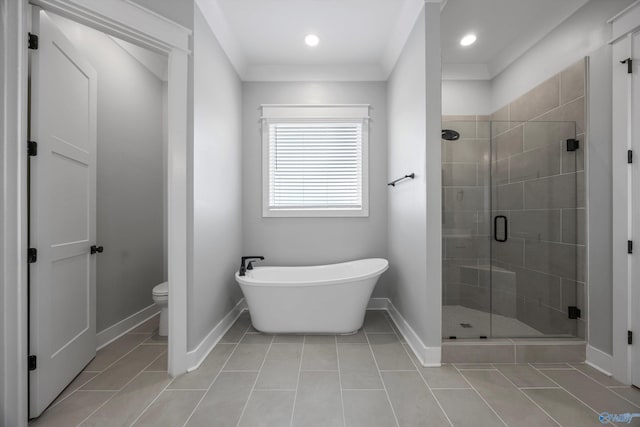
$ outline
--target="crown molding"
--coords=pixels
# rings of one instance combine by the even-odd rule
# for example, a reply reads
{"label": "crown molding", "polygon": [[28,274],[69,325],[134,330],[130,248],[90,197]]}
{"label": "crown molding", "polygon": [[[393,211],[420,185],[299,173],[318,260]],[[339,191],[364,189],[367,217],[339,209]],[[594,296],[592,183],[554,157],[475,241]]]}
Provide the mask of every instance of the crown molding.
{"label": "crown molding", "polygon": [[388,76],[383,68],[377,64],[357,64],[355,65],[252,65],[247,67],[242,79],[244,81],[292,82],[300,81],[386,81]]}
{"label": "crown molding", "polygon": [[[397,62],[419,16],[425,4],[425,0],[405,0],[405,1],[388,44],[382,58],[382,67],[385,73],[385,80],[391,74]],[[434,1],[440,4],[440,0]]]}
{"label": "crown molding", "polygon": [[217,0],[195,0],[196,6],[199,8],[208,24],[231,63],[243,81],[247,70],[247,59],[231,27],[226,20]]}

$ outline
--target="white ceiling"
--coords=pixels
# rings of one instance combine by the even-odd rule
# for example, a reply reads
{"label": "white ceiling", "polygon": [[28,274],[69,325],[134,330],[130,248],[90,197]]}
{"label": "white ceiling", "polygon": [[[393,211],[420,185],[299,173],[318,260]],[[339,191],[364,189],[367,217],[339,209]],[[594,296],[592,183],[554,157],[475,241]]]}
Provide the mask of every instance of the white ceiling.
{"label": "white ceiling", "polygon": [[[406,41],[425,0],[196,0],[206,19],[243,80],[387,80]],[[443,0],[441,18],[443,73],[444,78],[491,79],[505,68],[589,0]],[[474,45],[464,48],[459,45],[460,38],[468,32],[475,32],[479,39]],[[320,38],[320,45],[312,49],[305,45],[303,39],[307,33],[316,33]]]}
{"label": "white ceiling", "polygon": [[[589,0],[447,0],[441,14],[441,28],[443,71],[445,77],[460,78],[490,79],[494,77],[586,3]],[[459,41],[466,33],[475,33],[478,38],[476,43],[467,47],[460,46]]]}
{"label": "white ceiling", "polygon": [[[321,78],[332,73],[338,75],[361,73],[368,80],[383,80],[387,78],[423,5],[425,0],[197,0],[198,5],[243,79],[273,79],[277,76],[291,78],[294,74]],[[304,44],[304,36],[309,33],[318,34],[321,43],[313,49]]]}
{"label": "white ceiling", "polygon": [[[225,17],[232,28],[250,65],[327,64],[333,65],[346,63],[367,64],[378,63],[399,15],[402,1],[394,0],[218,0]],[[314,33],[320,37],[321,42],[316,48],[310,48],[304,44],[303,37],[309,33]]]}

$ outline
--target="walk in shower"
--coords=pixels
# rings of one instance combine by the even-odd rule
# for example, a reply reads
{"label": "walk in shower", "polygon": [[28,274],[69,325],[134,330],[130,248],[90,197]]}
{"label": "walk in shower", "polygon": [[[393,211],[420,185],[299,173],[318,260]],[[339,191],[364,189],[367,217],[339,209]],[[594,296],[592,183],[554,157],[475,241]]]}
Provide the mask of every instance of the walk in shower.
{"label": "walk in shower", "polygon": [[443,117],[442,161],[443,237],[443,339],[479,338],[584,337],[584,296],[584,158],[575,121],[530,121],[522,122],[491,120],[488,116]]}

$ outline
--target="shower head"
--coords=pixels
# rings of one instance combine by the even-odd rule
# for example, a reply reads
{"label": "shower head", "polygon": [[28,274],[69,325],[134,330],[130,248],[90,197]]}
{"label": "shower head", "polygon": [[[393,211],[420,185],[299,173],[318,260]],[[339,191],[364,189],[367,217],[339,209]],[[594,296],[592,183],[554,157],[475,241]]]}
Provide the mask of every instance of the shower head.
{"label": "shower head", "polygon": [[457,131],[449,129],[443,129],[441,138],[448,141],[455,141],[459,139],[460,135]]}

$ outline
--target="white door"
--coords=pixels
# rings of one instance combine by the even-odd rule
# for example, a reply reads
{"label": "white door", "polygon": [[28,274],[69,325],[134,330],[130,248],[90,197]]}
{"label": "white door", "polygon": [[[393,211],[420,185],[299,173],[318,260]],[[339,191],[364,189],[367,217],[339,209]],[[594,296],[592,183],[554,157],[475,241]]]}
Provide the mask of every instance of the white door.
{"label": "white door", "polygon": [[632,62],[630,115],[631,133],[631,147],[634,153],[634,160],[631,166],[631,180],[630,184],[631,192],[630,198],[631,208],[631,232],[634,243],[633,253],[630,262],[631,277],[630,302],[629,308],[631,328],[633,335],[633,343],[631,347],[631,371],[632,383],[640,388],[640,65],[640,32],[635,32],[631,38],[631,54]]}
{"label": "white door", "polygon": [[31,158],[31,180],[30,247],[37,249],[37,262],[30,264],[30,354],[37,356],[37,368],[30,372],[30,417],[37,417],[92,359],[96,354],[95,289],[95,255],[90,255],[90,246],[95,244],[96,226],[96,117],[97,73],[76,51],[43,10],[34,7],[33,32],[39,37],[38,50],[30,50],[31,92],[31,139],[38,143],[37,155]]}

